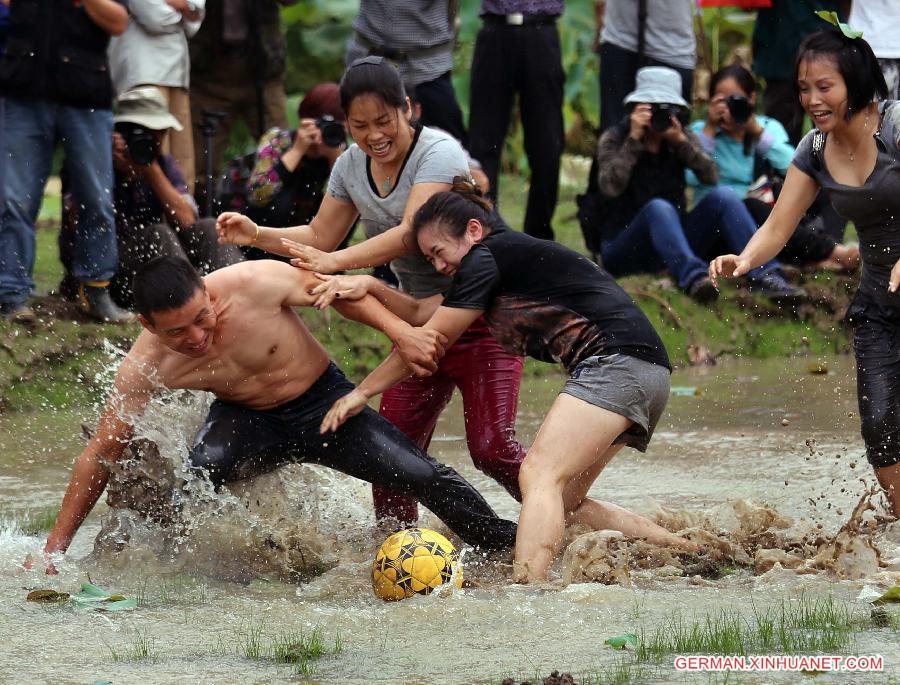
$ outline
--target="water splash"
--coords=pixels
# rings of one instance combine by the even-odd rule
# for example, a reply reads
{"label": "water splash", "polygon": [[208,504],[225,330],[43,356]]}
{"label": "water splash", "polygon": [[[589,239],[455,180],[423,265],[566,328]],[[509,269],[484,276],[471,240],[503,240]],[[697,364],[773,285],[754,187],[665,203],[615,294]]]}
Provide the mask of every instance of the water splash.
{"label": "water splash", "polygon": [[703,550],[699,555],[686,554],[638,540],[629,539],[616,531],[569,531],[569,542],[562,559],[562,575],[565,583],[593,582],[631,586],[636,578],[661,579],[674,576],[697,576],[716,579],[741,570],[759,576],[782,568],[800,574],[825,573],[840,579],[855,580],[880,576],[887,565],[882,560],[882,547],[895,548],[886,536],[876,537],[879,532],[887,530],[888,517],[879,517],[873,500],[881,490],[876,485],[865,489],[849,518],[834,536],[825,536],[818,527],[801,526],[771,507],[746,500],[739,500],[702,512],[677,511],[658,508],[655,519],[659,524],[700,544]]}

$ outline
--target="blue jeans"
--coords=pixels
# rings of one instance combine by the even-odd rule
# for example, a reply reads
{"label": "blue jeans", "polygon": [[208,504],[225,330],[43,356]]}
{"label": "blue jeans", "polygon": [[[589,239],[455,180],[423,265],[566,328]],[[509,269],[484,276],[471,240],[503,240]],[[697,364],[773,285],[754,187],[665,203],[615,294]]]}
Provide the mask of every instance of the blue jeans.
{"label": "blue jeans", "polygon": [[[601,251],[604,268],[615,277],[637,273],[656,272],[666,268],[681,288],[685,289],[708,272],[708,260],[720,253],[740,254],[756,230],[756,224],[741,200],[730,187],[716,187],[682,220],[674,205],[660,198],[651,199],[635,216],[625,229],[613,239],[602,242]],[[781,266],[773,260],[753,270],[747,275],[752,281]]]}
{"label": "blue jeans", "polygon": [[71,189],[79,210],[72,273],[80,281],[108,281],[116,272],[117,256],[113,207],[112,130],[112,111],[70,107],[46,101],[34,101],[6,98],[3,123],[5,151],[4,187],[5,205],[0,223],[0,303],[17,304],[25,302],[33,289],[33,271],[36,247],[35,226],[46,182],[50,172],[56,140],[62,141],[68,168],[72,170]]}

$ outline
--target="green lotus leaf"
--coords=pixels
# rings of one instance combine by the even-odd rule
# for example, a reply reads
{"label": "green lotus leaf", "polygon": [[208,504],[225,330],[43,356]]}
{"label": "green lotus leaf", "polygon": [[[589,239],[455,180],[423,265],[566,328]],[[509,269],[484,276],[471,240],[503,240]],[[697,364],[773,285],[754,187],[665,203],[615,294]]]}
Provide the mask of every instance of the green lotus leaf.
{"label": "green lotus leaf", "polygon": [[122,611],[133,610],[137,608],[137,601],[133,598],[116,601],[112,601],[97,605],[95,608],[105,611]]}
{"label": "green lotus leaf", "polygon": [[110,593],[89,582],[82,582],[80,595],[91,597],[96,597],[105,599],[109,597]]}
{"label": "green lotus leaf", "polygon": [[872,604],[877,605],[900,602],[900,585],[895,585],[881,596],[872,602]]}
{"label": "green lotus leaf", "polygon": [[613,648],[623,650],[629,647],[636,647],[638,642],[637,634],[628,633],[622,635],[611,637],[605,640],[603,643],[609,645]]}

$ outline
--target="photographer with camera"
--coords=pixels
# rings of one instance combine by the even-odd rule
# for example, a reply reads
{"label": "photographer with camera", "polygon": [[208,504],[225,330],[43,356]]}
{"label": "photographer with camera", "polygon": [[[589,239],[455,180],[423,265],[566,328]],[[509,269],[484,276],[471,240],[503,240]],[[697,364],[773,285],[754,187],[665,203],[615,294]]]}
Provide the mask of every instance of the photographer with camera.
{"label": "photographer with camera", "polygon": [[[757,226],[734,191],[726,187],[716,187],[690,212],[686,212],[685,171],[690,169],[704,184],[715,185],[718,180],[717,168],[694,133],[684,129],[689,105],[681,96],[681,78],[676,70],[665,67],[644,67],[637,72],[636,88],[623,100],[630,114],[619,125],[611,127],[600,138],[597,156],[599,199],[594,218],[599,225],[603,266],[615,277],[667,269],[680,287],[699,303],[715,301],[719,293],[707,276],[707,261],[719,245],[747,245]],[[804,297],[806,292],[785,282],[777,262],[773,260],[749,273],[750,288],[776,300],[795,300]]]}
{"label": "photographer with camera", "polygon": [[[205,19],[196,34],[189,39],[190,69],[190,98],[191,118],[197,124],[204,125],[204,112],[220,112],[221,116],[214,121],[209,141],[204,135],[194,137],[196,179],[204,178],[208,162],[214,175],[218,175],[232,128],[241,119],[253,137],[261,137],[270,127],[288,128],[284,85],[287,57],[286,45],[280,14],[281,7],[296,4],[297,0],[205,0]],[[203,183],[197,183],[196,195],[200,208],[207,208],[207,189]]]}
{"label": "photographer with camera", "polygon": [[[255,164],[247,186],[247,207],[245,213],[256,223],[273,227],[285,227],[308,224],[318,211],[334,163],[346,147],[346,117],[340,105],[339,85],[331,81],[313,86],[301,101],[298,108],[298,127],[294,130],[273,127],[262,136],[257,152]],[[270,258],[270,254],[251,248],[255,252]]]}
{"label": "photographer with camera", "polygon": [[[709,107],[706,119],[693,122],[689,128],[697,134],[719,169],[718,185],[731,187],[744,202],[759,227],[769,216],[795,151],[782,124],[776,119],[756,114],[757,90],[754,75],[742,66],[734,64],[722,68],[711,77],[709,89]],[[781,261],[795,265],[837,269],[853,269],[859,264],[859,248],[839,244],[825,228],[819,204],[826,199],[822,196],[812,206],[778,257]],[[700,182],[690,170],[687,175],[688,182],[694,189],[694,203],[701,201],[714,187]]]}
{"label": "photographer with camera", "polygon": [[[172,156],[161,152],[161,146],[170,131],[179,129],[182,125],[169,113],[164,95],[155,86],[142,86],[127,91],[118,98],[112,145],[114,176],[113,196],[116,216],[115,220],[119,260],[117,273],[110,284],[110,293],[119,306],[130,308],[132,303],[131,281],[140,266],[155,257],[163,255],[186,257],[202,274],[243,260],[239,249],[231,245],[218,245],[213,218],[198,220],[197,207],[185,181],[183,173]],[[64,200],[65,211],[60,239],[60,255],[64,265],[68,267],[72,252],[71,245],[78,219],[79,209],[68,195]],[[67,287],[68,277],[60,288],[64,294],[72,290]],[[64,187],[75,170],[66,170]]]}

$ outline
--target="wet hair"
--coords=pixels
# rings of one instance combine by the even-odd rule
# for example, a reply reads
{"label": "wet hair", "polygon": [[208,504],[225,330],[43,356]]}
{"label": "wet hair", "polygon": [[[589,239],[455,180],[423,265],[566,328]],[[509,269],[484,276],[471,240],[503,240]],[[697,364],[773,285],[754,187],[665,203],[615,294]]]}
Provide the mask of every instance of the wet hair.
{"label": "wet hair", "polygon": [[299,104],[298,111],[298,117],[316,119],[324,115],[330,115],[339,121],[345,121],[346,117],[341,105],[340,90],[339,84],[335,82],[323,82],[314,86],[308,91]]}
{"label": "wet hair", "polygon": [[709,97],[711,100],[715,93],[716,88],[721,81],[731,78],[735,80],[740,88],[750,97],[757,91],[757,85],[754,76],[749,70],[738,64],[731,64],[720,69],[711,77],[709,85]]}
{"label": "wet hair", "polygon": [[349,65],[342,78],[339,86],[341,107],[348,116],[351,104],[358,97],[369,95],[376,97],[389,107],[406,110],[407,106],[406,92],[398,70],[386,58],[377,56],[368,56],[356,60]]}
{"label": "wet hair", "polygon": [[484,197],[480,188],[469,178],[458,176],[454,177],[451,190],[434,194],[413,215],[412,226],[413,234],[417,236],[427,226],[436,226],[444,233],[457,240],[465,234],[469,220],[476,219],[489,231],[495,226],[492,204]]}
{"label": "wet hair", "polygon": [[205,287],[199,274],[185,258],[170,256],[162,256],[153,259],[140,267],[133,278],[132,286],[134,307],[145,318],[152,322],[152,313],[176,309],[186,304],[194,295],[198,289],[203,290]]}
{"label": "wet hair", "polygon": [[799,98],[799,78],[800,66],[802,62],[824,57],[833,59],[838,70],[845,82],[848,94],[848,106],[845,118],[849,121],[853,114],[860,111],[876,99],[883,100],[888,98],[888,91],[884,77],[876,58],[869,44],[861,38],[850,39],[838,30],[823,30],[809,35],[800,45],[794,67],[793,81],[797,97]]}

